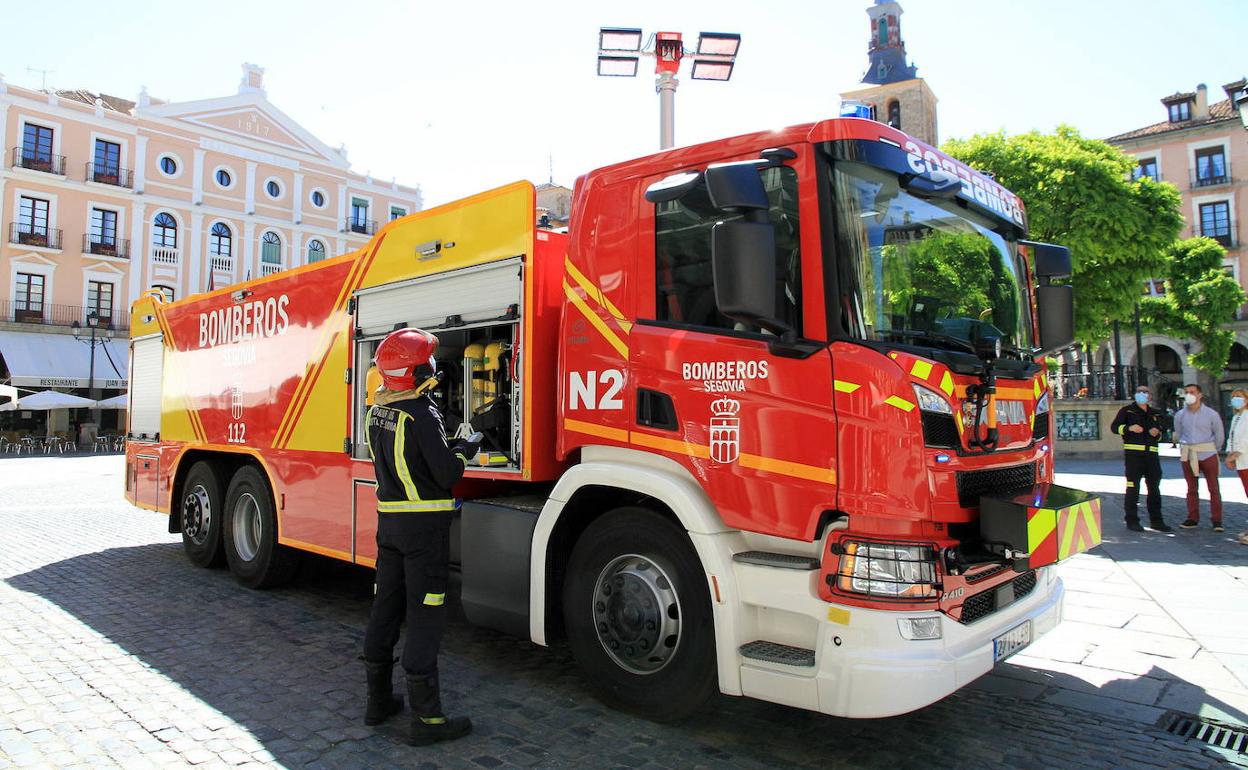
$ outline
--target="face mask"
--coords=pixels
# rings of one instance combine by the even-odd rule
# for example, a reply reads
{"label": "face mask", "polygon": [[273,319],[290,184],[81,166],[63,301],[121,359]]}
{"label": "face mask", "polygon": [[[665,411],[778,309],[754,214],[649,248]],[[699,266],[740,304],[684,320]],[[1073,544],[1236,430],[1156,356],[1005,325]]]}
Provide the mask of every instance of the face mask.
{"label": "face mask", "polygon": [[1134,394],[1134,398],[1137,404],[1144,405],[1149,402],[1149,393],[1144,393],[1138,392]]}
{"label": "face mask", "polygon": [[1184,394],[1184,401],[1188,406],[1195,404],[1197,400],[1197,395],[1190,393]]}
{"label": "face mask", "polygon": [[1240,410],[1244,408],[1246,401],[1244,397],[1240,396],[1233,396],[1231,399],[1231,403],[1232,407],[1236,410]]}

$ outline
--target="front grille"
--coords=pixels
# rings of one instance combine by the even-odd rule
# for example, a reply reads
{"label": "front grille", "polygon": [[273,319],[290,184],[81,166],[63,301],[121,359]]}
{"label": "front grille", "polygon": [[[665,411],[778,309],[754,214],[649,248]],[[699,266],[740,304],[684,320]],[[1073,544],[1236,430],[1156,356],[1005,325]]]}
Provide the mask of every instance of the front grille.
{"label": "front grille", "polygon": [[980,497],[985,494],[1007,493],[1032,486],[1035,482],[1035,463],[1027,463],[1022,465],[984,470],[957,472],[956,483],[960,505],[964,507],[978,506]]}
{"label": "front grille", "polygon": [[936,448],[955,448],[959,446],[960,442],[953,416],[944,414],[929,412],[922,412],[922,426],[925,446]]}
{"label": "front grille", "polygon": [[1049,434],[1049,415],[1047,412],[1041,415],[1037,415],[1035,419],[1035,426],[1033,432],[1033,439],[1039,441],[1047,438]]}
{"label": "front grille", "polygon": [[[962,605],[959,622],[963,624],[969,624],[995,613],[1001,607],[997,606],[998,592],[1007,582],[967,598]],[[1035,571],[1029,571],[1012,580],[1015,602],[1031,593],[1037,584]]]}

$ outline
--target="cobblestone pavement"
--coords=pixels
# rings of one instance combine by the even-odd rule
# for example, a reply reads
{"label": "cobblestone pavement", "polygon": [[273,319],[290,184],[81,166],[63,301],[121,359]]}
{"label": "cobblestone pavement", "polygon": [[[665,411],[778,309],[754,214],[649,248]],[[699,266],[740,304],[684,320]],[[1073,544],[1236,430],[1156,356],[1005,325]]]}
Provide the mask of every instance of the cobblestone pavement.
{"label": "cobblestone pavement", "polygon": [[[1119,683],[1154,677],[1123,671],[1098,687],[1086,678],[1087,654],[1075,663],[1034,655],[1023,664],[1007,664],[975,685],[911,716],[875,720],[843,720],[750,700],[720,696],[704,712],[680,725],[658,725],[604,708],[582,687],[567,653],[452,622],[444,647],[445,700],[450,711],[472,715],[476,733],[454,744],[420,749],[404,746],[399,723],[374,730],[361,726],[363,678],[357,656],[371,591],[371,572],[325,560],[310,560],[292,586],[260,593],[238,587],[227,571],[192,568],[160,515],[137,511],[122,500],[120,457],[0,459],[0,767],[408,767],[487,768],[516,766],[661,768],[724,767],[1220,767],[1232,760],[1205,746],[1163,733],[1149,718],[1161,708],[1121,698]],[[1247,505],[1235,505],[1227,521],[1242,526]],[[1081,568],[1096,573],[1102,557],[1089,556]],[[1081,576],[1091,585],[1106,577]]]}

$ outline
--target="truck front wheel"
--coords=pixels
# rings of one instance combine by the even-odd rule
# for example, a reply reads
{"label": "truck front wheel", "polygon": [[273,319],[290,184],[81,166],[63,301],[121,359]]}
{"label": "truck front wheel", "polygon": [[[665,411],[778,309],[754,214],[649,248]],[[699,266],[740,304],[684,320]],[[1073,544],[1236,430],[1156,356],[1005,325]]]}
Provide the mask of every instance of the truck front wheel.
{"label": "truck front wheel", "polygon": [[298,552],[277,543],[278,529],[272,494],[263,475],[254,466],[244,466],[235,473],[226,495],[224,522],[224,542],[227,560],[231,571],[240,583],[250,588],[269,588],[288,582],[298,565]]}
{"label": "truck front wheel", "polygon": [[588,526],[571,553],[563,594],[563,610],[570,646],[590,688],[607,704],[658,721],[676,720],[697,710],[716,691],[717,671],[712,614],[705,573],[683,529],[662,516],[645,508],[629,507],[614,510]]}
{"label": "truck front wheel", "polygon": [[198,461],[190,468],[182,487],[183,492],[179,514],[181,535],[186,556],[195,566],[208,567],[222,563],[222,519],[224,511],[222,486],[213,464],[206,461]]}

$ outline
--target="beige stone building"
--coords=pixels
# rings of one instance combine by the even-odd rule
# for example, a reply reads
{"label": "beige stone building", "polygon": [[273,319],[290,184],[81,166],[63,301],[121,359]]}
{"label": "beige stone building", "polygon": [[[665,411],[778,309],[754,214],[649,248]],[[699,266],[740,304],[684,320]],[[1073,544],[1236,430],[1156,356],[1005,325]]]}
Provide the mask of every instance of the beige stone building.
{"label": "beige stone building", "polygon": [[[116,340],[105,347],[75,343],[70,325],[98,323],[97,336],[124,336],[129,305],[142,291],[154,287],[173,299],[327,258],[360,247],[386,221],[421,209],[421,191],[351,171],[345,149],[327,146],[267,100],[261,67],[244,64],[242,81],[233,95],[169,103],[140,92],[134,101],[85,91],[35,90],[0,81],[0,223],[0,381],[25,389],[94,387],[94,399],[125,389],[126,347]],[[88,370],[94,352],[95,371]]]}
{"label": "beige stone building", "polygon": [[893,0],[878,0],[866,10],[870,18],[871,36],[868,50],[869,63],[861,81],[864,86],[841,93],[842,100],[864,104],[870,108],[874,119],[894,127],[932,146],[938,146],[937,113],[937,99],[924,80],[917,76],[917,67],[908,62],[900,27],[901,5]]}

